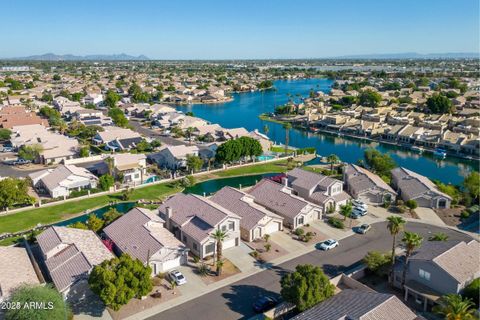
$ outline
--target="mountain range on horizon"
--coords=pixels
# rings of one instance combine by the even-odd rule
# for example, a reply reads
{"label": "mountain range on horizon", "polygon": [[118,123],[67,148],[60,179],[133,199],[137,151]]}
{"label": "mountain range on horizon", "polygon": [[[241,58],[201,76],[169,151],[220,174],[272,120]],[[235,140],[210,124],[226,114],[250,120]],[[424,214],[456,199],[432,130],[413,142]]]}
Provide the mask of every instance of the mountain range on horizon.
{"label": "mountain range on horizon", "polygon": [[6,59],[9,60],[17,60],[40,61],[136,61],[151,60],[145,55],[134,56],[123,53],[117,54],[101,54],[83,55],[85,56],[69,54],[59,55],[52,53],[46,53],[46,54],[26,56],[27,57],[17,57]]}
{"label": "mountain range on horizon", "polygon": [[[371,54],[362,54],[352,55],[334,56],[319,58],[309,58],[306,60],[324,59],[340,59],[353,60],[357,59],[372,60],[379,59],[377,60],[398,59],[458,59],[479,58],[480,54],[472,52],[431,53],[426,54],[422,54],[414,52],[407,52],[405,53],[393,53]],[[43,61],[135,61],[158,60],[156,59],[151,59],[144,55],[134,56],[123,53],[119,54],[103,54],[79,55],[67,54],[59,55],[52,53],[46,53],[46,54],[26,56],[27,57],[16,57],[2,59],[6,60]],[[273,59],[276,60],[305,60],[300,58],[284,59]],[[214,60],[244,60],[242,59],[211,59]],[[246,60],[265,60],[263,59],[243,59]],[[176,60],[174,59],[157,59],[160,60]],[[194,59],[186,59],[189,60],[196,60]]]}

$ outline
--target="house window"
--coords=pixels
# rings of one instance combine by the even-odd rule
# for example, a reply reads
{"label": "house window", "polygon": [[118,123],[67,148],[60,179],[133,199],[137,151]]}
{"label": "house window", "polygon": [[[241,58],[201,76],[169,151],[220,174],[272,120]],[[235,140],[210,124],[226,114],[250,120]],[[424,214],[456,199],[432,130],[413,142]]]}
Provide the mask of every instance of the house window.
{"label": "house window", "polygon": [[198,251],[198,248],[196,243],[193,243],[193,249],[196,251]]}
{"label": "house window", "polygon": [[184,234],[182,238],[184,243],[188,242],[187,241],[187,238]]}
{"label": "house window", "polygon": [[228,229],[233,231],[235,228],[235,222],[229,222],[228,227]]}
{"label": "house window", "polygon": [[305,217],[302,216],[298,217],[297,222],[298,225],[303,225],[304,223],[304,218]]}
{"label": "house window", "polygon": [[215,248],[215,244],[213,243],[208,244],[205,248],[205,252],[206,254],[213,253]]}
{"label": "house window", "polygon": [[428,272],[422,269],[419,269],[419,274],[420,278],[424,279],[428,281],[430,281],[431,274]]}
{"label": "house window", "polygon": [[227,226],[226,225],[222,225],[221,229],[222,231],[226,231],[227,230]]}

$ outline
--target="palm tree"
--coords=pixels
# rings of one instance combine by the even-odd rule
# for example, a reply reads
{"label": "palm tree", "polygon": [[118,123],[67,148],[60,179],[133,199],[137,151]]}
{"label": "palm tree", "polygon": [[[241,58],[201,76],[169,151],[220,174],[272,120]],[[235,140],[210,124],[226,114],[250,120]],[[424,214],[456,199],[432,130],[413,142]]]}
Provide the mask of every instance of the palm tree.
{"label": "palm tree", "polygon": [[108,171],[109,175],[113,176],[114,166],[114,159],[111,157],[109,157],[104,160],[107,165],[108,169]]}
{"label": "palm tree", "polygon": [[393,271],[395,260],[395,253],[396,237],[403,229],[406,222],[402,217],[396,216],[391,216],[387,218],[388,224],[387,223],[387,228],[392,236],[393,240],[392,244],[391,263],[391,274],[390,281],[393,281]]}
{"label": "palm tree", "polygon": [[327,161],[330,162],[331,166],[331,167],[330,171],[333,172],[333,168],[334,164],[338,163],[340,160],[340,159],[337,155],[333,154],[332,154],[327,157]]}
{"label": "palm tree", "polygon": [[292,125],[288,122],[284,124],[283,127],[285,130],[285,135],[286,133],[285,140],[285,154],[287,157],[288,153],[289,137],[289,131],[292,127]]}
{"label": "palm tree", "polygon": [[351,216],[353,210],[352,205],[351,203],[346,203],[348,204],[342,205],[340,207],[340,212],[344,217],[344,221]]}
{"label": "palm tree", "polygon": [[449,237],[448,236],[447,234],[440,232],[433,235],[429,238],[429,241],[447,241]]}
{"label": "palm tree", "polygon": [[268,135],[269,131],[269,126],[268,125],[264,125],[263,130],[266,135]]}
{"label": "palm tree", "polygon": [[217,259],[215,260],[220,261],[222,258],[222,254],[223,242],[227,237],[227,232],[219,229],[217,229],[211,236],[216,242]]}
{"label": "palm tree", "polygon": [[190,144],[191,144],[191,140],[192,134],[195,130],[196,129],[192,127],[188,127],[185,131],[186,134],[188,138]]}
{"label": "palm tree", "polygon": [[442,297],[440,301],[440,304],[434,307],[433,311],[438,314],[443,315],[445,320],[471,320],[475,319],[475,312],[474,305],[470,299],[463,299],[461,295],[453,294],[449,294]]}
{"label": "palm tree", "polygon": [[224,260],[217,260],[216,264],[217,270],[217,276],[220,276],[222,272],[222,269],[224,265]]}
{"label": "palm tree", "polygon": [[406,231],[402,240],[406,248],[404,265],[403,272],[402,283],[402,287],[403,289],[406,279],[406,275],[408,267],[408,262],[409,258],[412,254],[415,249],[420,246],[423,240],[423,237],[416,233]]}

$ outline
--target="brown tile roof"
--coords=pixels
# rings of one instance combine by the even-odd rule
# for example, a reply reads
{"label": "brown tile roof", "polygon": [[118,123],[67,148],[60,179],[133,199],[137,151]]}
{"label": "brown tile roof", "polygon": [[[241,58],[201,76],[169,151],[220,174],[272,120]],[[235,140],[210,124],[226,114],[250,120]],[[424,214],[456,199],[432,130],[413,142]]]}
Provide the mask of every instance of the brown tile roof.
{"label": "brown tile roof", "polygon": [[200,242],[202,242],[209,237],[210,231],[221,222],[228,217],[240,218],[236,214],[205,198],[196,195],[179,193],[170,198],[159,207],[159,211],[165,214],[167,206],[172,209],[172,221],[181,226],[182,230],[195,239]]}
{"label": "brown tile roof", "polygon": [[99,264],[105,260],[113,258],[113,254],[107,249],[98,237],[93,231],[54,226],[49,228],[37,236],[37,241],[42,252],[46,258],[45,262],[53,282],[59,291],[67,289],[74,281],[85,276],[95,265]]}
{"label": "brown tile roof", "polygon": [[351,289],[347,289],[292,318],[292,320],[378,320],[414,320],[417,316],[394,295],[381,293]]}
{"label": "brown tile roof", "polygon": [[[281,217],[254,203],[254,197],[234,188],[227,186],[215,193],[210,199],[212,201],[237,214],[242,218],[240,222],[242,229],[250,230],[257,226],[262,219],[266,216],[274,218],[282,219]],[[250,201],[246,200],[250,198]]]}
{"label": "brown tile roof", "polygon": [[6,247],[0,246],[0,299],[9,295],[13,289],[24,283],[29,284],[39,284],[39,280],[36,274],[29,257],[25,248],[17,247]]}
{"label": "brown tile roof", "polygon": [[141,208],[134,208],[109,225],[103,230],[108,237],[113,241],[122,252],[127,253],[133,257],[138,259],[144,263],[153,255],[165,247],[175,249],[180,247],[183,248],[183,244],[174,237],[168,230],[163,227],[164,222],[160,217],[150,210]]}
{"label": "brown tile roof", "polygon": [[283,185],[264,178],[248,192],[250,195],[254,196],[256,202],[270,210],[281,215],[293,218],[297,216],[309,203],[288,193],[283,191],[284,187]]}
{"label": "brown tile roof", "polygon": [[450,196],[440,191],[433,182],[426,177],[402,167],[399,167],[392,170],[391,172],[393,176],[397,181],[397,185],[404,195],[405,195],[410,199],[417,197],[425,193],[430,191],[442,196],[446,198],[451,200]]}

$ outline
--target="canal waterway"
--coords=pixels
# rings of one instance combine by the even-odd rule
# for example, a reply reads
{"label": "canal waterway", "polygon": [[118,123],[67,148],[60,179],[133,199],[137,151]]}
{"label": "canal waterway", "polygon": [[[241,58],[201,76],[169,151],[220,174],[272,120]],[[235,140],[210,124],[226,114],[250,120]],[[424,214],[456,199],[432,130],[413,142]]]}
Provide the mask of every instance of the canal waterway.
{"label": "canal waterway", "polygon": [[[238,93],[233,95],[233,101],[219,104],[200,104],[181,106],[176,106],[180,110],[193,112],[196,116],[218,124],[225,128],[243,127],[249,130],[259,129],[262,133],[265,125],[269,127],[267,134],[273,142],[285,143],[285,131],[280,124],[261,120],[257,117],[263,113],[273,112],[275,107],[286,103],[290,99],[297,101],[302,97],[307,97],[311,89],[328,93],[334,81],[327,79],[302,79],[300,80],[280,80],[275,82],[275,90],[271,90],[256,92]],[[319,155],[326,156],[332,154],[338,155],[342,161],[354,163],[363,158],[364,149],[375,148],[382,152],[390,154],[399,165],[415,171],[432,179],[436,179],[446,183],[460,184],[465,176],[473,169],[478,167],[478,162],[450,157],[443,159],[434,158],[431,154],[418,154],[407,149],[399,147],[345,137],[339,137],[327,134],[306,132],[302,130],[292,129],[290,133],[290,145],[297,147],[315,147]]]}

